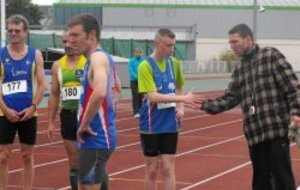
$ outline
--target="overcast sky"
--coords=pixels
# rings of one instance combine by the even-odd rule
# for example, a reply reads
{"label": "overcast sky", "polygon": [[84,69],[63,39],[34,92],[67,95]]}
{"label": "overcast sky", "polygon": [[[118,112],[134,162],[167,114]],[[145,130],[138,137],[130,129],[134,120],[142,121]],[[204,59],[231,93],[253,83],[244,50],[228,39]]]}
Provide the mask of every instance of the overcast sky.
{"label": "overcast sky", "polygon": [[34,4],[43,5],[51,5],[59,0],[32,0],[33,5]]}

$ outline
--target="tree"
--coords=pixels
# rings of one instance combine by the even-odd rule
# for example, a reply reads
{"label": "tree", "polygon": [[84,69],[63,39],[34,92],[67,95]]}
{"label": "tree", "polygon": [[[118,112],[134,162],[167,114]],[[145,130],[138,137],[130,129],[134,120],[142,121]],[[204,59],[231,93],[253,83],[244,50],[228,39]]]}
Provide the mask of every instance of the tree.
{"label": "tree", "polygon": [[40,25],[40,20],[42,17],[42,13],[39,9],[38,5],[33,4],[31,1],[32,0],[6,0],[6,18],[7,18],[11,15],[16,14],[20,14],[27,18],[29,22],[30,25]]}
{"label": "tree", "polygon": [[221,53],[220,56],[220,60],[225,61],[227,64],[227,72],[232,72],[235,67],[237,64],[240,58],[231,50],[227,50],[227,51]]}

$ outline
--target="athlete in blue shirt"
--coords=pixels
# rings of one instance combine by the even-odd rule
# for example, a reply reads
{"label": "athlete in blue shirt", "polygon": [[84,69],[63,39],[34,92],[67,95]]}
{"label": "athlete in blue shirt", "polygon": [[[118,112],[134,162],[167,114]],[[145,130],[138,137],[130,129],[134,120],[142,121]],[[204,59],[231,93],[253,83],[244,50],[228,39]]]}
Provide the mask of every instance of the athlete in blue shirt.
{"label": "athlete in blue shirt", "polygon": [[33,157],[34,145],[36,141],[37,117],[36,107],[40,102],[42,100],[45,88],[45,79],[43,65],[43,58],[41,52],[25,44],[25,40],[28,32],[28,20],[21,15],[12,15],[7,19],[8,36],[11,42],[5,47],[0,50],[0,59],[1,71],[0,75],[1,84],[0,107],[0,169],[0,189],[5,189],[8,178],[8,162],[11,152],[14,139],[17,132],[21,146],[21,150],[23,166],[22,179],[23,185],[22,189],[27,190],[32,189],[33,178],[34,173],[33,166]]}
{"label": "athlete in blue shirt", "polygon": [[85,56],[88,60],[85,67],[82,84],[83,86],[83,93],[80,100],[79,121],[79,127],[77,133],[77,138],[79,141],[79,163],[78,167],[79,171],[79,185],[80,189],[98,189],[107,183],[108,177],[106,169],[106,165],[109,158],[116,146],[115,108],[114,106],[113,91],[115,81],[114,64],[110,55],[100,49],[99,43],[100,41],[100,27],[95,17],[88,14],[82,14],[71,18],[68,25],[70,33],[70,37],[69,39],[74,51]]}
{"label": "athlete in blue shirt", "polygon": [[174,169],[175,165],[175,156],[177,147],[178,135],[180,128],[180,119],[183,117],[184,111],[183,103],[194,105],[200,102],[201,98],[191,93],[184,94],[182,88],[184,84],[184,79],[178,61],[172,57],[175,45],[175,34],[170,30],[166,28],[162,28],[156,33],[154,41],[154,50],[152,54],[143,61],[139,67],[138,73],[139,87],[139,92],[145,94],[140,113],[140,135],[143,152],[145,159],[145,190],[156,190],[158,174],[160,173],[163,181],[164,190],[175,190],[176,188]]}

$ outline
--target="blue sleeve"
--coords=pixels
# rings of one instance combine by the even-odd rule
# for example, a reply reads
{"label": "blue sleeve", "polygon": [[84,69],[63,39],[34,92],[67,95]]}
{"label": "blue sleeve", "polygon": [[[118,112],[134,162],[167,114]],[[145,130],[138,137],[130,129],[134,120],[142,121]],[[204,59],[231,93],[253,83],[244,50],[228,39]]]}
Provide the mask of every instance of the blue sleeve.
{"label": "blue sleeve", "polygon": [[2,53],[4,48],[0,48],[0,64],[2,64]]}
{"label": "blue sleeve", "polygon": [[137,68],[135,68],[135,64],[134,59],[131,59],[129,62],[127,68],[128,66],[128,70],[130,75],[130,80],[137,80]]}

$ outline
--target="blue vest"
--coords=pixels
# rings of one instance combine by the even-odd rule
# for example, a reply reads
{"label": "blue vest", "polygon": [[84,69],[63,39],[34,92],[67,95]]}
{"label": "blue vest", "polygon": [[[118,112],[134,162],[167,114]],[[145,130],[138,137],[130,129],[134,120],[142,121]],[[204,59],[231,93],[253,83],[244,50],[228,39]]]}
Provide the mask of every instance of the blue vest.
{"label": "blue vest", "polygon": [[[180,121],[176,119],[176,107],[171,107],[162,109],[158,109],[158,103],[153,104],[145,97],[143,100],[142,106],[140,112],[141,115],[140,120],[140,133],[148,133],[152,134],[159,133],[167,133],[178,132],[181,127]],[[147,60],[150,65],[152,69],[154,81],[157,89],[157,92],[163,94],[175,94],[176,83],[173,66],[171,58],[169,57],[166,58],[166,71],[162,72],[157,65],[152,57],[147,57]]]}
{"label": "blue vest", "polygon": [[[99,109],[89,124],[91,128],[94,132],[98,132],[96,136],[88,136],[84,137],[85,143],[79,143],[79,149],[89,149],[87,148],[96,149],[114,149],[116,146],[116,142],[117,134],[115,122],[115,113],[114,102],[112,94],[112,89],[115,81],[114,76],[114,63],[112,58],[109,54],[105,52],[100,49],[95,50],[98,51],[102,51],[107,57],[109,61],[109,68],[110,72],[107,80],[108,82],[107,87],[107,91],[104,99]],[[86,111],[87,105],[90,99],[90,97],[93,91],[92,87],[89,85],[88,74],[90,66],[90,60],[88,60],[85,66],[82,83],[83,89],[83,93],[80,100],[79,121],[79,126]]]}
{"label": "blue vest", "polygon": [[14,88],[18,88],[19,82],[22,81],[26,81],[27,91],[25,92],[21,92],[9,94],[6,95],[2,93],[2,97],[5,103],[9,108],[13,109],[18,112],[23,110],[31,105],[34,94],[33,82],[33,78],[35,65],[35,57],[36,49],[28,46],[28,52],[22,59],[18,60],[14,60],[9,54],[7,47],[4,47],[1,52],[0,59],[1,64],[2,82],[4,84],[10,84],[7,89]]}

